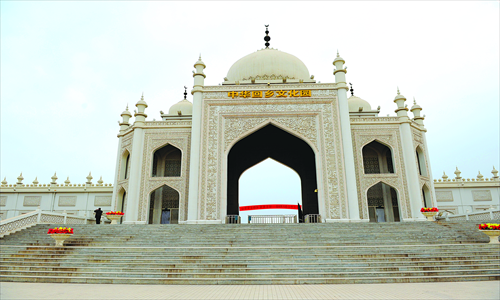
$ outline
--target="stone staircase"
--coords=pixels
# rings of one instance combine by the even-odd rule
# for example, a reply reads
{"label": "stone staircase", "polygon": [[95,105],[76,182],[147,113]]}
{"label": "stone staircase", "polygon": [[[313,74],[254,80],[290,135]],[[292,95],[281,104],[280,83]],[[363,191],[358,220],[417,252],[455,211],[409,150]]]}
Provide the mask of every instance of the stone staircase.
{"label": "stone staircase", "polygon": [[74,225],[75,234],[65,242],[65,247],[54,247],[54,240],[46,234],[48,228],[60,225],[39,225],[5,237],[1,239],[0,268],[0,281],[74,283],[167,284],[310,284],[422,282],[451,281],[500,280],[500,245],[488,244],[489,238],[478,231],[475,222],[452,223],[418,222],[395,223],[265,224],[185,225]]}

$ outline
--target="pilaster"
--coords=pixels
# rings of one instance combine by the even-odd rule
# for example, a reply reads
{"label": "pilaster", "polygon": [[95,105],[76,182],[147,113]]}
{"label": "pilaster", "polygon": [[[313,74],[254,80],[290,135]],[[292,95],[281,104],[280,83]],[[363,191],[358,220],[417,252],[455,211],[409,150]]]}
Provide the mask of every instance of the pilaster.
{"label": "pilaster", "polygon": [[339,112],[341,132],[342,142],[343,157],[345,169],[345,176],[348,204],[349,219],[352,221],[356,221],[360,220],[358,205],[358,200],[355,169],[354,156],[354,151],[352,143],[350,120],[348,103],[347,98],[347,93],[348,87],[346,83],[345,76],[346,70],[343,66],[344,60],[337,55],[337,56],[333,63],[337,69],[334,72],[336,82],[338,86],[338,94]]}
{"label": "pilaster", "polygon": [[201,134],[202,114],[203,90],[205,74],[203,72],[206,66],[201,60],[201,54],[199,59],[194,66],[197,71],[193,74],[194,80],[194,86],[192,91],[193,97],[192,126],[191,140],[190,163],[189,184],[188,215],[187,222],[189,223],[196,222],[199,217],[198,211],[199,193],[200,161]]}

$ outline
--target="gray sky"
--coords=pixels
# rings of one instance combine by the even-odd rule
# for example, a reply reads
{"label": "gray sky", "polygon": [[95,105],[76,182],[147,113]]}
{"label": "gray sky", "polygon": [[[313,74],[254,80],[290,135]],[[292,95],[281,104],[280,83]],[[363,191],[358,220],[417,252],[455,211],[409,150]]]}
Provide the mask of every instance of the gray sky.
{"label": "gray sky", "polygon": [[[133,110],[143,91],[149,120],[160,119],[159,110],[166,111],[183,97],[183,86],[193,87],[192,67],[200,52],[206,65],[206,85],[219,85],[232,64],[242,57],[264,47],[264,24],[270,24],[271,47],[290,53],[301,59],[319,82],[334,82],[332,62],[338,48],[348,67],[347,80],[353,83],[356,95],[370,102],[373,108],[381,106],[381,115],[394,114],[396,87],[410,100],[414,97],[423,109],[433,175],[440,178],[444,169],[451,178],[456,165],[465,177],[476,177],[478,170],[488,178],[493,165],[499,170],[499,3],[495,1],[471,2],[397,1],[377,2],[125,2],[106,1],[7,2],[1,1],[1,177],[13,184],[21,171],[27,184],[38,176],[39,183],[48,183],[55,170],[61,183],[68,175],[72,183],[83,183],[90,170],[96,182],[101,174],[105,183],[112,183],[114,176],[119,115],[128,103]],[[257,204],[279,202],[250,195]],[[289,195],[284,202],[294,203],[295,196]],[[274,178],[287,178],[277,170]],[[247,184],[255,186],[255,177]]]}

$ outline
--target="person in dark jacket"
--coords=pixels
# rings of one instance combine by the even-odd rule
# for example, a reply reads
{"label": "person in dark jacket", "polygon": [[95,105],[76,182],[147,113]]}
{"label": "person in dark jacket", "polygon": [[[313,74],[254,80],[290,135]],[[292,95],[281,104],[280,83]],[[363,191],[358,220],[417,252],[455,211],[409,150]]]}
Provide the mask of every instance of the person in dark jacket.
{"label": "person in dark jacket", "polygon": [[97,208],[99,209],[94,210],[96,220],[96,224],[100,224],[101,217],[103,212],[101,209],[102,208]]}

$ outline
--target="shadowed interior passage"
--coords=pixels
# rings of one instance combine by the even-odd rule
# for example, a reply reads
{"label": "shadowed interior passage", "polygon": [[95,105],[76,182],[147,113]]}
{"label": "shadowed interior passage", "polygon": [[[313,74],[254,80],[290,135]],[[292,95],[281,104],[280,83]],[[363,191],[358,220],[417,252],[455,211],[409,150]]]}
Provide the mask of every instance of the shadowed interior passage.
{"label": "shadowed interior passage", "polygon": [[273,125],[268,125],[244,138],[235,144],[230,151],[228,157],[227,211],[228,215],[239,215],[239,186],[238,182],[241,175],[247,169],[268,158],[271,158],[291,168],[297,172],[301,181],[301,187],[302,203],[304,214],[318,214],[317,180],[316,175],[315,153],[309,145],[301,139]]}

